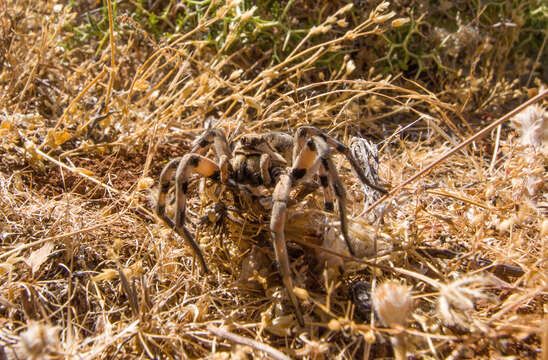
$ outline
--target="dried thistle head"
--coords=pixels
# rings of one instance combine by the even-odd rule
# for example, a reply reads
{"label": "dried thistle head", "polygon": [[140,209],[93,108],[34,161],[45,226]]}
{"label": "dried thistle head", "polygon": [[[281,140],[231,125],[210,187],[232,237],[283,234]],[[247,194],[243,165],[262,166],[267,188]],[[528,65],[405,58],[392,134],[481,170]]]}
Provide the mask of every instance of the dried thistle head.
{"label": "dried thistle head", "polygon": [[27,359],[42,359],[49,358],[59,352],[61,346],[60,344],[58,335],[60,328],[36,322],[30,322],[27,328],[20,336],[20,340],[18,348],[18,356]]}
{"label": "dried thistle head", "polygon": [[527,146],[532,146],[536,148],[548,143],[548,112],[544,108],[537,104],[533,104],[511,119],[512,123],[516,129],[520,132],[520,144]]}
{"label": "dried thistle head", "polygon": [[455,280],[451,283],[442,285],[440,289],[440,294],[438,306],[438,311],[444,323],[451,326],[458,325],[464,328],[469,328],[472,324],[481,325],[474,321],[471,315],[475,310],[475,301],[478,299],[491,299],[490,295],[486,294],[482,291],[484,287],[491,284],[491,280],[485,277],[477,276],[467,277]]}
{"label": "dried thistle head", "polygon": [[544,156],[548,155],[548,111],[538,104],[535,104],[528,107],[516,116],[512,118],[512,123],[519,132],[520,136],[520,144],[526,147],[531,147],[536,151],[534,152],[527,150],[522,154],[525,156],[518,156],[508,162],[510,166],[515,165],[515,169],[523,173],[525,177],[516,177],[515,183],[520,187],[522,183],[528,195],[532,197],[537,195],[545,185]]}
{"label": "dried thistle head", "polygon": [[391,327],[404,327],[406,324],[409,316],[413,309],[413,303],[410,290],[407,286],[393,280],[389,280],[381,284],[374,290],[372,299],[374,308],[382,323]]}
{"label": "dried thistle head", "polygon": [[434,41],[444,48],[447,55],[454,58],[468,54],[474,51],[478,46],[482,39],[482,36],[477,28],[469,24],[470,25],[463,25],[459,26],[458,30],[454,32],[450,32],[446,29],[438,27],[433,28],[433,35]]}

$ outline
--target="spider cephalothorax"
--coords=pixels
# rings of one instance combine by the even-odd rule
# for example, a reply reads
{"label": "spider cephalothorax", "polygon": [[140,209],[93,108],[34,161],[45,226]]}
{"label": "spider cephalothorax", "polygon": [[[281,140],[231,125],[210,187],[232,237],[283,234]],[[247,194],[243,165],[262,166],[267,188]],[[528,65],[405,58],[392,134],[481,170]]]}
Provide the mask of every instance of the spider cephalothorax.
{"label": "spider cephalothorax", "polygon": [[[317,175],[324,194],[324,207],[326,211],[334,211],[333,196],[337,199],[342,233],[351,254],[355,254],[349,240],[346,210],[346,191],[331,157],[331,151],[335,150],[345,156],[362,183],[384,193],[385,190],[373,184],[368,180],[347,146],[314,127],[305,126],[298,129],[294,136],[278,132],[262,134],[249,134],[241,136],[231,151],[225,133],[220,129],[209,129],[196,140],[190,153],[170,161],[163,170],[160,177],[160,188],[155,212],[162,219],[192,246],[205,272],[209,272],[200,248],[184,225],[185,220],[186,200],[190,178],[194,174],[216,180],[236,190],[248,187],[264,186],[268,188],[273,188],[270,227],[275,254],[284,285],[296,310],[297,318],[300,324],[305,325],[301,309],[293,290],[292,279],[284,231],[287,218],[287,210],[290,193],[293,187],[303,181]],[[165,214],[166,197],[175,175],[175,212],[173,220]],[[216,159],[211,159],[205,156],[206,152],[213,147]]]}

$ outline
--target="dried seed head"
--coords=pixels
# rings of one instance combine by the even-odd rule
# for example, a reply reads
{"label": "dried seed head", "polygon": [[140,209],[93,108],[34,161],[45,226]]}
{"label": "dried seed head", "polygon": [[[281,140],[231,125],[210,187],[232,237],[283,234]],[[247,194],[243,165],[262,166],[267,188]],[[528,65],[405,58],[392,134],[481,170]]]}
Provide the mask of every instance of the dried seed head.
{"label": "dried seed head", "polygon": [[502,221],[499,225],[499,230],[502,232],[509,232],[512,228],[518,221],[516,216],[512,216],[512,217],[506,219]]}
{"label": "dried seed head", "polygon": [[347,12],[353,8],[353,4],[351,1],[350,3],[343,7],[338,10],[335,14],[335,16],[337,16],[343,14]]}
{"label": "dried seed head", "polygon": [[473,324],[478,326],[482,325],[474,321],[471,315],[474,310],[475,299],[494,300],[488,294],[484,293],[484,287],[491,284],[491,279],[478,276],[466,277],[456,280],[451,283],[442,285],[440,289],[440,295],[438,305],[438,311],[445,324],[450,325],[458,325],[466,329]]}
{"label": "dried seed head", "polygon": [[54,353],[59,351],[60,347],[58,335],[59,328],[46,325],[36,322],[31,322],[28,326],[27,330],[22,333],[20,337],[19,348],[19,355],[28,359],[41,359],[46,358],[49,354]]}
{"label": "dried seed head", "polygon": [[485,197],[488,199],[492,198],[496,193],[497,191],[496,187],[492,184],[488,184],[485,189]]}
{"label": "dried seed head", "polygon": [[355,63],[351,60],[349,60],[346,64],[346,75],[350,75],[356,68],[356,67]]}
{"label": "dried seed head", "polygon": [[226,6],[230,8],[234,8],[238,6],[241,2],[241,0],[228,0],[226,4]]}
{"label": "dried seed head", "polygon": [[527,190],[527,194],[532,197],[536,196],[543,188],[545,184],[545,181],[542,176],[536,175],[529,175],[526,180],[525,185],[525,189]]}
{"label": "dried seed head", "polygon": [[333,331],[337,331],[341,330],[342,327],[340,322],[336,319],[331,319],[328,324],[329,329]]}
{"label": "dried seed head", "polygon": [[384,1],[376,7],[375,12],[382,12],[386,10],[390,5],[391,4],[387,1]]}
{"label": "dried seed head", "polygon": [[476,227],[480,226],[485,223],[486,217],[486,215],[485,214],[480,212],[480,213],[475,214],[471,219],[470,221],[471,225],[475,226]]}
{"label": "dried seed head", "polygon": [[337,25],[343,28],[346,28],[348,24],[348,23],[345,19],[341,19],[337,21]]}
{"label": "dried seed head", "polygon": [[520,133],[521,138],[519,142],[523,145],[536,147],[541,146],[543,142],[548,142],[548,111],[536,104],[528,107],[520,113],[511,119],[513,125]]}
{"label": "dried seed head", "polygon": [[297,297],[301,299],[302,300],[307,300],[309,297],[308,291],[305,289],[297,287],[294,287],[293,291]]}
{"label": "dried seed head", "polygon": [[318,26],[315,26],[311,28],[310,33],[311,37],[313,35],[326,33],[330,31],[332,27],[331,25],[322,25]]}
{"label": "dried seed head", "polygon": [[372,299],[374,308],[379,318],[386,326],[395,327],[404,327],[411,312],[413,307],[413,303],[410,291],[408,287],[396,281],[391,280],[385,282],[377,287],[374,291]]}
{"label": "dried seed head", "polygon": [[241,17],[241,23],[246,22],[252,17],[254,13],[257,9],[257,6],[253,6],[251,9],[243,13]]}
{"label": "dried seed head", "polygon": [[391,24],[392,24],[392,27],[400,27],[410,22],[410,19],[408,18],[399,18],[394,20],[393,20]]}
{"label": "dried seed head", "polygon": [[393,11],[389,12],[389,13],[381,15],[377,15],[372,18],[372,21],[377,24],[382,23],[387,21],[396,15],[397,14]]}
{"label": "dried seed head", "polygon": [[283,336],[287,336],[291,334],[291,329],[295,323],[295,317],[292,315],[284,315],[273,318],[270,324],[266,328],[266,330],[275,335],[283,337]]}
{"label": "dried seed head", "polygon": [[336,20],[338,20],[336,16],[332,15],[333,16],[329,16],[325,21],[325,23],[329,24],[333,24],[334,23],[338,21]]}
{"label": "dried seed head", "polygon": [[238,79],[243,72],[243,70],[241,69],[239,69],[232,72],[229,77],[229,80],[233,80]]}
{"label": "dried seed head", "polygon": [[370,330],[362,334],[363,338],[367,343],[372,344],[375,342],[375,335],[374,331]]}

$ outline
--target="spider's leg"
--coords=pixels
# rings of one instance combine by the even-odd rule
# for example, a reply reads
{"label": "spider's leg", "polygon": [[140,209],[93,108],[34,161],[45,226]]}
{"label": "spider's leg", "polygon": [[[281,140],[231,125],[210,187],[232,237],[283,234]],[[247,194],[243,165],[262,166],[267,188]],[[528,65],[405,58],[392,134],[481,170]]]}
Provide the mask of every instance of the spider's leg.
{"label": "spider's leg", "polygon": [[297,180],[304,177],[319,159],[319,166],[318,173],[324,192],[324,208],[328,211],[332,210],[333,206],[331,188],[337,200],[342,233],[350,253],[355,254],[348,232],[347,211],[346,209],[347,197],[345,188],[339,176],[336,168],[331,158],[329,145],[323,137],[319,136],[312,136],[305,143],[297,157],[292,173],[293,179]]}
{"label": "spider's leg", "polygon": [[270,226],[275,253],[282,279],[287,290],[291,301],[295,307],[297,319],[300,325],[304,327],[304,320],[301,308],[297,298],[293,291],[293,283],[287,250],[285,236],[285,224],[287,220],[287,210],[290,192],[293,185],[305,177],[310,170],[314,168],[318,158],[317,147],[313,139],[309,139],[296,157],[296,158],[289,174],[285,172],[281,173],[278,180],[272,196],[273,205]]}
{"label": "spider's leg", "polygon": [[313,134],[310,130],[315,128],[308,126],[302,126],[297,129],[294,135],[293,144],[292,164],[295,164],[306,142]]}
{"label": "spider's leg", "polygon": [[170,183],[174,176],[175,169],[179,166],[180,167],[182,162],[181,158],[177,158],[170,161],[164,168],[160,176],[160,185],[157,203],[156,206],[156,214],[171,228],[188,243],[189,243],[197,255],[203,269],[206,273],[210,273],[207,266],[201,250],[190,232],[183,226],[177,227],[174,221],[165,214],[166,198],[167,193],[170,187]]}
{"label": "spider's leg", "polygon": [[374,184],[366,177],[364,172],[357,161],[352,154],[349,148],[341,142],[334,138],[326,134],[320,129],[310,126],[303,126],[298,129],[295,135],[294,160],[307,139],[312,136],[317,136],[323,139],[327,144],[346,157],[362,184],[370,187],[384,194],[388,192],[383,188]]}
{"label": "spider's leg", "polygon": [[229,176],[230,166],[229,159],[231,158],[231,154],[226,136],[222,129],[209,129],[205,133],[195,140],[191,152],[196,154],[203,155],[213,146],[216,156],[217,156],[220,170],[220,178],[222,183],[227,183]]}
{"label": "spider's leg", "polygon": [[177,158],[170,161],[164,168],[161,173],[159,183],[159,189],[158,196],[155,209],[156,214],[163,220],[169,224],[173,221],[165,215],[166,201],[167,193],[168,193],[172,179],[174,178],[174,174],[175,170],[181,159],[182,158]]}
{"label": "spider's leg", "polygon": [[347,198],[346,189],[339,176],[336,168],[331,158],[329,146],[325,140],[320,137],[313,137],[312,139],[316,144],[320,161],[319,175],[321,184],[324,190],[324,194],[325,198],[324,202],[326,211],[333,211],[333,204],[330,190],[332,189],[337,199],[339,215],[341,224],[341,231],[350,253],[355,256],[354,248],[351,244],[348,232],[347,207],[346,208]]}
{"label": "spider's leg", "polygon": [[303,179],[309,172],[312,168],[316,168],[318,157],[318,150],[315,141],[310,137],[306,142],[301,148],[299,152],[293,162],[293,166],[291,170],[291,176],[294,181],[297,182]]}
{"label": "spider's leg", "polygon": [[333,195],[328,176],[329,176],[328,172],[325,166],[322,164],[319,169],[319,178],[321,186],[323,190],[324,196],[324,210],[329,212],[333,212],[334,210]]}
{"label": "spider's leg", "polygon": [[289,297],[295,308],[297,319],[300,325],[304,327],[304,320],[300,304],[293,290],[293,283],[286,244],[284,229],[287,218],[287,204],[293,181],[291,176],[284,172],[280,177],[273,193],[273,204],[270,227],[275,254],[282,280],[288,292]]}
{"label": "spider's leg", "polygon": [[215,128],[208,130],[195,140],[192,148],[190,153],[196,153],[202,155],[204,155],[213,144],[217,156],[225,155],[230,157],[230,151],[224,130]]}
{"label": "spider's leg", "polygon": [[176,190],[175,194],[176,198],[176,210],[174,220],[176,228],[184,224],[186,206],[186,195],[187,195],[190,176],[196,173],[202,177],[218,179],[220,175],[220,168],[215,162],[201,155],[191,153],[184,156],[180,162],[176,172]]}
{"label": "spider's leg", "polygon": [[175,193],[176,201],[174,220],[174,228],[192,247],[199,259],[204,271],[209,272],[206,265],[203,255],[200,248],[184,225],[186,209],[186,200],[190,176],[196,173],[202,177],[212,178],[217,179],[220,175],[220,168],[215,162],[201,155],[192,153],[184,156],[179,163],[176,173],[176,189]]}
{"label": "spider's leg", "polygon": [[[279,154],[287,161],[291,160],[291,152],[293,148],[294,143],[293,136],[285,133],[279,132],[272,132],[261,135],[275,152]],[[286,163],[283,160],[282,163]]]}
{"label": "spider's leg", "polygon": [[269,154],[265,153],[263,153],[260,158],[260,174],[264,185],[267,186],[271,185],[272,181],[270,174],[271,160],[271,158]]}
{"label": "spider's leg", "polygon": [[[279,177],[277,184],[273,193],[273,206],[270,226],[274,248],[283,282],[288,291],[291,300],[296,310],[296,314],[300,325],[304,327],[304,321],[300,305],[293,291],[293,284],[286,245],[285,234],[285,224],[287,220],[287,210],[289,197],[292,186],[304,178],[311,170],[315,169],[319,158],[321,165],[325,169],[321,171],[325,177],[322,183],[330,184],[329,178],[334,176],[329,169],[334,167],[329,156],[329,146],[319,138],[318,139],[310,138],[306,142],[295,157],[294,163],[289,174],[284,172]],[[343,207],[346,206],[344,188],[341,188],[333,183],[335,192]],[[344,192],[339,195],[340,189]],[[331,195],[327,195],[329,200]]]}

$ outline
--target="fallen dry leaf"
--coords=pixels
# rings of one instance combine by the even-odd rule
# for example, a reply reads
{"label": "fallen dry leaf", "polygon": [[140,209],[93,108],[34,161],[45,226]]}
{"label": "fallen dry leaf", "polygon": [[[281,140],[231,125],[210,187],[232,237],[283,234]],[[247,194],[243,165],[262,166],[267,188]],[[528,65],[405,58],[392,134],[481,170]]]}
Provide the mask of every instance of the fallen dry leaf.
{"label": "fallen dry leaf", "polygon": [[30,267],[33,275],[37,272],[40,267],[47,259],[51,252],[54,247],[53,242],[47,242],[40,248],[32,252],[27,259],[24,260],[26,264]]}

